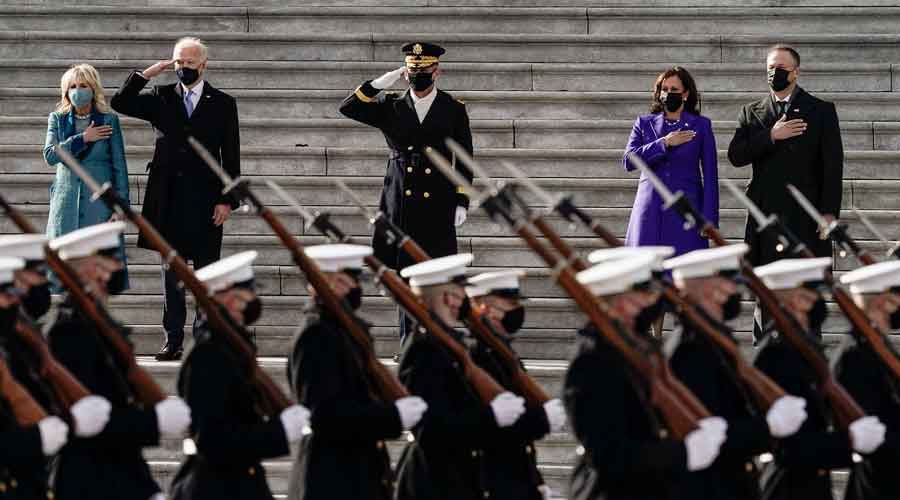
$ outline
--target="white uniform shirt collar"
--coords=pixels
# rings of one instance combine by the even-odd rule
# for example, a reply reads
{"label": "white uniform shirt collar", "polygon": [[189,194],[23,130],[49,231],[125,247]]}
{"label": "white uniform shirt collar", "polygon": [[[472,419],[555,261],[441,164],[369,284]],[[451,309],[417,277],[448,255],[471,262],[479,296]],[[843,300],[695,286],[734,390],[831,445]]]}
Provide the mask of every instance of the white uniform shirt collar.
{"label": "white uniform shirt collar", "polygon": [[411,88],[410,91],[410,95],[412,99],[420,124],[423,123],[437,95],[436,85],[429,94],[424,97],[419,98]]}
{"label": "white uniform shirt collar", "polygon": [[193,105],[193,109],[196,110],[199,101],[204,89],[205,81],[201,79],[192,89],[188,89],[183,83],[179,83],[182,87],[182,95],[185,96],[189,90],[192,92],[191,96],[191,100]]}

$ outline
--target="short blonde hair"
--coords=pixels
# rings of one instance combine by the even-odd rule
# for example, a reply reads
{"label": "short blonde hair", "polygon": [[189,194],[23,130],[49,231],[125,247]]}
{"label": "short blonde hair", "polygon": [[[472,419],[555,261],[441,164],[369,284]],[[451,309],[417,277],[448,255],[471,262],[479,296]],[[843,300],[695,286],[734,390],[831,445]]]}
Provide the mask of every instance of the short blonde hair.
{"label": "short blonde hair", "polygon": [[56,109],[58,112],[67,113],[71,111],[73,107],[68,95],[69,88],[73,83],[84,82],[93,90],[93,106],[97,111],[105,113],[110,112],[110,108],[106,101],[101,81],[97,70],[91,65],[82,63],[71,66],[62,76],[60,86],[61,92],[61,96]]}
{"label": "short blonde hair", "polygon": [[173,48],[173,54],[181,47],[196,47],[200,52],[201,57],[204,61],[208,60],[208,47],[201,39],[189,36],[187,37],[183,37],[177,40]]}

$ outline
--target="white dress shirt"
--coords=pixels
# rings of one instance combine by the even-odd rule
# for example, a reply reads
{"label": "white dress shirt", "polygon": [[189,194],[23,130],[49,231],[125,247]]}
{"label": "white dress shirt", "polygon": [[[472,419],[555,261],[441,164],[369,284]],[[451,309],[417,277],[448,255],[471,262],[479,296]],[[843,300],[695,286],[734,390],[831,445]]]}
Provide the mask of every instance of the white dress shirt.
{"label": "white dress shirt", "polygon": [[192,108],[195,111],[202,95],[205,81],[201,79],[196,83],[194,87],[190,89],[182,83],[178,83],[182,86],[183,93],[182,96],[186,96],[188,91],[192,92],[191,96]]}
{"label": "white dress shirt", "polygon": [[420,124],[423,123],[437,94],[437,89],[434,85],[431,92],[424,97],[418,97],[414,90],[410,89],[410,95],[413,101],[414,105]]}

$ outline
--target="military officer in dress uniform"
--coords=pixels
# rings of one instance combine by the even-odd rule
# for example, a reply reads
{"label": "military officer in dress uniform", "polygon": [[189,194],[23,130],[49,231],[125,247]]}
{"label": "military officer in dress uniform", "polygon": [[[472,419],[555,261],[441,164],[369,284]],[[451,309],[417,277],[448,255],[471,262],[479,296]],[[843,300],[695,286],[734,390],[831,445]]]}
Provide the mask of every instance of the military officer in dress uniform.
{"label": "military officer in dress uniform", "polygon": [[[852,423],[847,431],[833,429],[832,417],[817,387],[816,375],[804,358],[777,333],[773,332],[770,340],[757,356],[756,365],[788,393],[806,400],[808,417],[797,433],[780,441],[774,452],[774,460],[763,470],[762,497],[766,500],[803,500],[833,499],[830,469],[852,466],[852,452],[867,454],[874,452],[884,441],[885,427],[875,416],[863,417]],[[826,303],[818,290],[832,264],[832,258],[825,257],[812,259],[784,259],[755,269],[756,273],[775,294],[782,305],[806,331],[819,331],[827,315]]]}
{"label": "military officer in dress uniform", "polygon": [[[525,412],[515,425],[495,434],[492,440],[485,442],[485,465],[484,472],[486,488],[491,492],[491,498],[506,500],[521,500],[550,498],[551,492],[537,467],[537,459],[534,441],[541,439],[551,432],[559,432],[565,426],[565,410],[560,399],[553,399],[541,405],[528,405]],[[526,274],[520,270],[505,270],[479,274],[468,279],[468,285],[465,289],[474,309],[485,315],[496,335],[510,347],[516,333],[524,323],[525,309],[522,303],[524,299],[520,291],[520,279]],[[497,354],[487,345],[479,341],[470,349],[473,360],[508,390],[514,386],[509,371]]]}
{"label": "military officer in dress uniform", "polygon": [[[456,228],[465,221],[469,200],[464,192],[458,189],[432,166],[423,152],[429,146],[447,157],[451,155],[444,141],[450,137],[471,153],[473,149],[468,115],[464,104],[435,86],[441,75],[438,58],[446,52],[442,47],[429,43],[419,42],[405,45],[401,51],[406,54],[404,66],[373,80],[366,81],[343,101],[339,111],[347,117],[382,130],[390,152],[379,208],[433,258],[457,253]],[[377,233],[373,242],[376,257],[390,267],[401,269],[414,262]],[[381,93],[403,77],[411,87],[401,94]],[[472,174],[457,161],[457,169],[471,182]]]}
{"label": "military officer in dress uniform", "polygon": [[[772,438],[784,438],[797,432],[806,418],[805,399],[787,395],[776,401],[766,413],[761,412],[717,347],[692,325],[683,321],[677,332],[680,341],[670,360],[673,373],[692,391],[711,412],[728,420],[728,433],[718,458],[709,468],[689,474],[677,488],[677,498],[700,498],[712,500],[757,500],[760,496],[758,471],[753,461],[756,456],[770,451]],[[670,271],[675,286],[718,331],[736,343],[732,330],[726,323],[737,318],[741,309],[741,293],[735,280],[740,272],[740,259],[750,249],[745,243],[716,248],[696,250],[664,262],[664,268]]]}
{"label": "military officer in dress uniform", "polygon": [[0,236],[0,256],[15,257],[24,259],[26,263],[25,268],[16,272],[16,287],[26,292],[20,299],[21,304],[29,317],[36,320],[42,317],[51,307],[51,295],[49,281],[46,277],[46,265],[44,253],[44,247],[48,238],[42,234],[14,234]]}
{"label": "military officer in dress uniform", "polygon": [[[94,437],[76,435],[62,451],[54,484],[57,498],[61,500],[109,500],[127,498],[139,500],[156,500],[164,498],[142,454],[143,447],[158,446],[161,437],[178,437],[183,435],[190,421],[190,411],[179,398],[170,398],[149,408],[134,404],[122,371],[110,356],[109,349],[100,336],[89,333],[96,327],[66,299],[59,308],[56,320],[49,332],[48,339],[53,354],[92,393],[107,399],[112,406],[108,424]],[[85,289],[89,290],[97,301],[104,302],[108,299],[107,285],[122,266],[114,257],[126,226],[125,222],[109,222],[80,229],[50,241],[49,246],[75,269]],[[121,326],[121,333],[127,336],[128,330]]]}
{"label": "military officer in dress uniform", "polygon": [[[428,405],[418,396],[404,397],[390,404],[373,396],[366,373],[362,369],[365,354],[348,338],[349,334],[333,314],[318,299],[315,289],[309,286],[311,300],[305,311],[305,321],[296,338],[288,367],[288,380],[298,401],[311,410],[311,433],[303,437],[291,479],[288,497],[292,500],[391,500],[393,496],[393,474],[385,440],[399,437],[402,431],[411,429],[419,422]],[[362,291],[360,280],[364,258],[373,252],[371,247],[362,245],[331,244],[307,247],[304,252],[317,263],[335,294],[355,311],[362,306]]]}
{"label": "military officer in dress uniform", "polygon": [[[256,388],[247,380],[245,361],[238,358],[221,334],[212,330],[203,316],[198,323],[200,329],[195,346],[183,364],[178,381],[178,389],[192,410],[191,439],[185,441],[185,451],[188,456],[172,483],[172,500],[234,499],[247,500],[273,500],[261,460],[290,454],[290,444],[299,441],[308,423],[309,410],[299,405],[292,405],[281,412],[277,418],[265,419],[256,408],[259,398]],[[249,334],[243,327],[253,324],[259,317],[262,305],[254,290],[252,263],[257,258],[257,251],[240,252],[195,271],[197,279],[204,283],[216,302],[224,308],[249,341]]]}
{"label": "military officer in dress uniform", "polygon": [[[720,446],[726,439],[727,424],[720,417],[710,417],[701,421],[698,429],[691,432],[681,441],[666,436],[665,428],[649,403],[643,385],[619,353],[609,346],[591,324],[578,332],[579,349],[566,374],[564,399],[573,430],[580,443],[577,462],[570,484],[569,498],[576,500],[635,500],[673,498],[675,484],[682,479],[687,471],[697,471],[709,467],[719,454]],[[630,257],[596,265],[575,276],[596,295],[605,298],[610,318],[634,331],[638,314],[654,307],[659,300],[659,293],[646,290],[652,276],[651,267],[656,257],[651,253],[635,249]]]}
{"label": "military officer in dress uniform", "polygon": [[[415,430],[415,441],[408,444],[398,464],[397,499],[402,500],[424,499],[435,500],[471,500],[489,498],[493,495],[483,473],[486,467],[484,448],[501,430],[509,430],[525,412],[524,399],[507,392],[500,393],[490,404],[483,404],[464,377],[459,364],[442,345],[430,335],[417,327],[406,340],[399,370],[400,379],[412,393],[423,398],[429,409]],[[464,253],[430,260],[404,269],[400,276],[409,279],[411,288],[424,302],[437,322],[443,326],[464,347],[464,334],[450,327],[468,315],[469,303],[463,286],[466,268],[473,259],[472,254]]]}
{"label": "military officer in dress uniform", "polygon": [[[900,498],[900,477],[897,473],[897,465],[900,461],[900,381],[887,369],[868,343],[860,343],[844,351],[839,361],[837,371],[840,382],[868,414],[877,416],[886,426],[885,442],[878,449],[853,465],[845,496],[846,500],[886,500]],[[900,327],[900,261],[892,260],[862,267],[842,276],[841,281],[849,290],[857,304],[862,308],[873,325],[884,334]]]}

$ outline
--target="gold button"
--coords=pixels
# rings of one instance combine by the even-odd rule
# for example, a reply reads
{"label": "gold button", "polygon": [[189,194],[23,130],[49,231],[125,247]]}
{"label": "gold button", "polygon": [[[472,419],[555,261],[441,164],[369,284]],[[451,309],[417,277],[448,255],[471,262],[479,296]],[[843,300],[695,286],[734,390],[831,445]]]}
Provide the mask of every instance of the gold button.
{"label": "gold button", "polygon": [[385,444],[384,445],[384,441],[379,441],[376,443],[376,447],[379,449],[383,449]]}
{"label": "gold button", "polygon": [[406,196],[410,196],[412,195],[412,191],[410,190],[406,190],[405,193]]}
{"label": "gold button", "polygon": [[411,173],[413,170],[413,168],[411,167],[407,167],[407,172]]}
{"label": "gold button", "polygon": [[10,486],[14,489],[17,488],[18,484],[16,479],[15,478],[11,478],[10,482]]}
{"label": "gold button", "polygon": [[408,146],[408,151],[412,151],[414,149],[413,146]]}
{"label": "gold button", "polygon": [[745,469],[747,473],[751,473],[753,470],[753,465],[751,462],[747,462],[746,464],[745,462]]}
{"label": "gold button", "polygon": [[255,475],[256,471],[255,467],[250,467],[248,470],[248,474],[251,476]]}
{"label": "gold button", "polygon": [[668,433],[666,429],[660,429],[659,432],[659,436],[661,439],[665,439],[668,437]]}
{"label": "gold button", "polygon": [[424,192],[423,195],[424,198],[428,198],[430,197],[430,193],[426,192]]}
{"label": "gold button", "polygon": [[426,168],[425,171],[426,174],[430,174],[431,173],[431,169],[430,168]]}
{"label": "gold button", "polygon": [[477,457],[478,453],[477,451],[473,450],[471,453],[472,458]]}
{"label": "gold button", "polygon": [[531,445],[527,445],[525,449],[527,454],[531,454],[533,453],[533,449]]}
{"label": "gold button", "polygon": [[817,472],[818,476],[821,477],[825,476],[827,474],[827,470],[823,469],[819,469]]}

